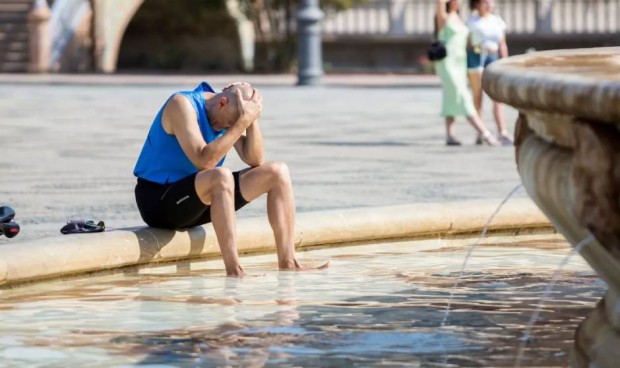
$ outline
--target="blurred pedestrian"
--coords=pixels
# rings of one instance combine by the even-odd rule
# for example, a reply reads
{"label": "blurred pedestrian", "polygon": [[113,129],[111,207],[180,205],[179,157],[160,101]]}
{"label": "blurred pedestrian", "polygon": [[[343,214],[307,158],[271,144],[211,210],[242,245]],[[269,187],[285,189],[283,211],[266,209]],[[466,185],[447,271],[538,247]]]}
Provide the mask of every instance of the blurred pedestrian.
{"label": "blurred pedestrian", "polygon": [[[470,0],[470,6],[472,13],[467,23],[470,33],[470,40],[467,51],[467,59],[468,77],[472,90],[474,101],[478,113],[482,118],[482,103],[483,99],[482,82],[483,70],[489,65],[500,58],[508,57],[508,49],[505,37],[506,23],[498,16],[493,14],[494,6],[494,0]],[[493,112],[498,132],[498,138],[503,146],[512,145],[512,141],[507,130],[503,114],[503,107],[499,102],[493,101]],[[476,143],[483,143],[480,136]]]}
{"label": "blurred pedestrian", "polygon": [[435,29],[438,40],[444,44],[446,49],[446,57],[436,63],[436,68],[441,80],[443,91],[443,95],[441,115],[445,118],[446,130],[446,145],[455,146],[463,144],[454,136],[454,127],[455,117],[464,116],[476,130],[481,143],[492,145],[498,145],[497,141],[484,125],[476,109],[467,85],[466,48],[469,31],[459,14],[461,0],[437,0],[437,8],[435,20]]}

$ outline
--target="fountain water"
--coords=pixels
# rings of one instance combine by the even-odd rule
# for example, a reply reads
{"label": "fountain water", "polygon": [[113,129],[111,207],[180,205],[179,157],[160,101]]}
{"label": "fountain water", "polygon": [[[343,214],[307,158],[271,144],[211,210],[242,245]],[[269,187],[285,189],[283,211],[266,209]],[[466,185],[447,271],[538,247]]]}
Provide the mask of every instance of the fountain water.
{"label": "fountain water", "polygon": [[564,267],[575,253],[580,253],[583,247],[591,243],[594,239],[594,235],[589,235],[575,246],[571,252],[565,257],[559,265],[551,280],[546,287],[540,300],[528,323],[527,327],[523,335],[519,346],[515,363],[515,367],[521,367],[521,363],[524,353],[525,346],[531,337],[531,331],[539,316],[543,306],[558,280]]}
{"label": "fountain water", "polygon": [[[488,219],[479,237],[470,247],[464,259],[460,272],[453,285],[450,291],[449,297],[446,306],[443,318],[439,328],[444,328],[448,321],[451,305],[454,297],[454,293],[458,285],[464,274],[467,263],[473,251],[487,234],[489,227],[495,217],[501,209],[508,201],[523,185],[519,184],[509,192],[509,193],[502,201]],[[444,352],[443,357],[444,358],[443,363],[447,365],[447,357],[445,347],[442,339],[441,346]]]}
{"label": "fountain water", "polygon": [[522,188],[522,184],[519,184],[508,194],[489,218],[486,223],[482,231],[480,236],[475,243],[470,246],[467,254],[462,265],[459,275],[455,280],[453,287],[451,289],[446,307],[444,316],[442,321],[440,327],[445,327],[449,317],[451,305],[453,300],[454,294],[460,280],[463,276],[468,261],[475,248],[479,245],[483,238],[487,235],[488,229],[493,220],[500,210],[517,191]]}

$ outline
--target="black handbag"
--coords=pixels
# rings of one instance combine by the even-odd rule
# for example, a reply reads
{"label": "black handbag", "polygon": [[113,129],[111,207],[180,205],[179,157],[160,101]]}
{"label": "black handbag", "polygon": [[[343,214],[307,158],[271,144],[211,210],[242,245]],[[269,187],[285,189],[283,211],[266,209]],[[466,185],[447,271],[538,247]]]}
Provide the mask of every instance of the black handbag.
{"label": "black handbag", "polygon": [[427,56],[429,60],[434,61],[439,61],[443,59],[447,56],[447,53],[445,45],[440,41],[437,40],[431,44],[427,50]]}

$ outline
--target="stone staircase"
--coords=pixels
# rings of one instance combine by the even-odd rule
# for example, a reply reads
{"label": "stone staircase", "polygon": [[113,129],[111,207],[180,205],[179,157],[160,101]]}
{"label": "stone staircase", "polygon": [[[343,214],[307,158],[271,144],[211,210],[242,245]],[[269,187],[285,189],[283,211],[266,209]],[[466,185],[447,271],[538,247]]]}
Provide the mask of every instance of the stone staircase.
{"label": "stone staircase", "polygon": [[29,49],[27,15],[32,6],[33,0],[0,0],[0,73],[21,72],[27,72],[29,60]]}

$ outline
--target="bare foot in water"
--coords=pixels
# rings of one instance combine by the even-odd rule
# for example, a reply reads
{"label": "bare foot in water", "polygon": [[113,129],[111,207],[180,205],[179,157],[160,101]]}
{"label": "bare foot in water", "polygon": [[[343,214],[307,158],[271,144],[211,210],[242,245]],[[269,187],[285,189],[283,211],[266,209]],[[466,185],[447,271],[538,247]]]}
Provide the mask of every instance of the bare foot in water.
{"label": "bare foot in water", "polygon": [[244,271],[240,272],[242,273],[236,273],[238,274],[232,273],[227,273],[227,277],[237,278],[241,279],[244,278],[263,277],[267,275],[265,273],[261,274],[249,274]]}
{"label": "bare foot in water", "polygon": [[305,266],[300,265],[298,261],[296,260],[295,260],[291,262],[280,263],[279,266],[280,270],[287,271],[296,271],[317,270],[321,270],[326,269],[330,266],[330,261],[325,262],[323,265],[317,267]]}
{"label": "bare foot in water", "polygon": [[227,270],[226,275],[228,277],[235,277],[242,278],[246,276],[247,276],[247,274],[243,268],[241,266],[237,266],[236,268],[231,270]]}

